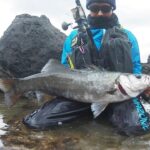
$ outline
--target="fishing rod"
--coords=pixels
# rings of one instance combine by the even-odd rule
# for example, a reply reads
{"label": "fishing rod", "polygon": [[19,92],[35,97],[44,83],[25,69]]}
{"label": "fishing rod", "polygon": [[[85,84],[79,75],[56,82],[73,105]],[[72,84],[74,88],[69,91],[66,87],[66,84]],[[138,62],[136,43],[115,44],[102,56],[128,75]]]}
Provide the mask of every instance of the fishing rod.
{"label": "fishing rod", "polygon": [[76,8],[74,8],[71,10],[73,15],[73,17],[78,26],[76,28],[80,29],[79,30],[79,33],[81,31],[82,32],[86,32],[87,30],[88,28],[89,30],[89,25],[87,19],[83,8],[80,2],[80,0],[76,0],[76,6],[77,4]]}
{"label": "fishing rod", "polygon": [[[75,29],[80,29],[78,30],[84,32],[87,30],[85,29],[89,27],[86,17],[84,10],[79,0],[76,0],[76,7],[72,9],[71,10],[72,14],[74,19],[77,24],[78,25],[72,28]],[[63,22],[62,26],[63,30],[67,30],[70,25],[72,25],[72,23],[69,23]]]}
{"label": "fishing rod", "polygon": [[[96,58],[97,54],[97,48],[94,42],[90,28],[90,26],[87,19],[85,12],[81,4],[80,0],[75,0],[76,4],[76,7],[72,9],[71,10],[72,14],[76,24],[78,25],[72,28],[74,29],[78,29],[78,35],[79,39],[83,41],[85,43],[89,42],[91,44],[89,44],[92,48],[91,52],[91,56],[94,58],[92,55],[95,55]],[[68,23],[64,22],[62,25],[62,28],[65,30],[67,30],[70,25],[72,25],[72,23]],[[93,59],[93,64],[96,64],[98,59]]]}

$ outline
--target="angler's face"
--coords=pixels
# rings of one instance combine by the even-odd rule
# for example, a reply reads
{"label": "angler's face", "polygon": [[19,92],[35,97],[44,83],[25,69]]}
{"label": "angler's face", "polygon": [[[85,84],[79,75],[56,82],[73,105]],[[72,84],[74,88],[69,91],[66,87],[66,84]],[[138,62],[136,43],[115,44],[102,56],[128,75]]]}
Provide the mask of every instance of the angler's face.
{"label": "angler's face", "polygon": [[94,3],[89,6],[90,14],[90,15],[94,17],[95,15],[95,17],[98,16],[104,16],[108,17],[112,15],[113,10],[111,5],[107,3]]}

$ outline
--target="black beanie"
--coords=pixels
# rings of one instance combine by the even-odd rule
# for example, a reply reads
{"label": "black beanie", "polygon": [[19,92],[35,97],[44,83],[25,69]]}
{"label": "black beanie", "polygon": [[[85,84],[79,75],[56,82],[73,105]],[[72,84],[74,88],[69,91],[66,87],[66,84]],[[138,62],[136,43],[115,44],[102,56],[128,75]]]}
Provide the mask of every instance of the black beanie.
{"label": "black beanie", "polygon": [[114,11],[116,8],[116,0],[86,0],[86,8],[89,9],[89,5],[93,3],[106,3],[110,4],[113,8]]}

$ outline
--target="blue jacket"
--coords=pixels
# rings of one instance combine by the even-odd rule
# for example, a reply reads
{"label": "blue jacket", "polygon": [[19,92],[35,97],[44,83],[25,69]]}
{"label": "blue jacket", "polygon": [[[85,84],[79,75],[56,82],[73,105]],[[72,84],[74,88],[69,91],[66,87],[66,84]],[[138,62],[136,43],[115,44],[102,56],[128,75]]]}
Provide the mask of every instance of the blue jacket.
{"label": "blue jacket", "polygon": [[[132,45],[131,54],[133,65],[133,73],[136,74],[141,74],[142,70],[142,68],[140,60],[140,56],[138,43],[134,35],[129,31],[125,29],[124,28],[125,33],[127,33],[129,39]],[[66,66],[68,66],[67,59],[68,54],[71,54],[72,53],[72,49],[71,46],[72,40],[77,34],[77,30],[73,30],[75,31],[72,31],[70,35],[66,38],[63,49],[62,54],[61,63],[65,65]],[[104,34],[104,30],[102,29],[91,29],[91,30],[96,47],[97,45],[98,50],[100,50],[101,44],[102,39]]]}

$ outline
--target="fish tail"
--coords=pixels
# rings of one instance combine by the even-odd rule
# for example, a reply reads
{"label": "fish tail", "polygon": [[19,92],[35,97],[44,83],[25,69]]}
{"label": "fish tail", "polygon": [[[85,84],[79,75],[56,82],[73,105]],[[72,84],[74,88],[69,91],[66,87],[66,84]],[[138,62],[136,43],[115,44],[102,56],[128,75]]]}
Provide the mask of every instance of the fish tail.
{"label": "fish tail", "polygon": [[98,103],[92,103],[91,105],[91,109],[93,113],[93,117],[96,118],[104,111],[108,104]]}
{"label": "fish tail", "polygon": [[15,104],[17,100],[21,95],[17,94],[16,93],[14,89],[15,83],[15,79],[0,79],[0,89],[3,93],[4,91],[4,100],[6,105],[10,107],[11,106]]}

